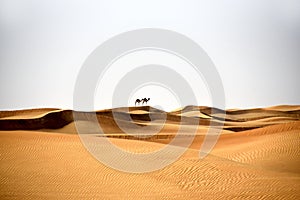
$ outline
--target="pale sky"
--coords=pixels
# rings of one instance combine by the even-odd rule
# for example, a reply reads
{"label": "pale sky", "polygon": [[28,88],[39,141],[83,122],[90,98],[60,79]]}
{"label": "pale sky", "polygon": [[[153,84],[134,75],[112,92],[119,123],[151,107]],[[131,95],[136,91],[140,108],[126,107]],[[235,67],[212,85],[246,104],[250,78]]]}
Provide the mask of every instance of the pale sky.
{"label": "pale sky", "polygon": [[[91,52],[109,38],[127,31],[144,28],[160,28],[175,31],[190,38],[203,48],[215,65],[223,82],[227,108],[241,108],[270,106],[280,104],[300,104],[299,82],[300,62],[300,0],[265,0],[225,1],[213,0],[205,1],[195,0],[191,1],[161,0],[100,1],[50,0],[43,1],[37,0],[0,0],[0,85],[1,95],[0,110],[40,107],[73,108],[73,91],[77,75],[82,65]],[[128,105],[133,106],[135,98],[146,97],[151,97],[149,105],[161,107],[167,110],[171,110],[183,105],[178,104],[175,94],[165,88],[155,85],[137,89],[128,100]],[[201,81],[198,89],[199,105],[210,105],[209,95]],[[96,91],[95,101],[104,103],[95,103],[95,108],[100,109],[110,107],[111,95],[99,96]],[[110,91],[111,82],[117,82],[120,77],[113,72],[106,85]],[[187,79],[193,79],[191,72],[189,77],[187,73]]]}

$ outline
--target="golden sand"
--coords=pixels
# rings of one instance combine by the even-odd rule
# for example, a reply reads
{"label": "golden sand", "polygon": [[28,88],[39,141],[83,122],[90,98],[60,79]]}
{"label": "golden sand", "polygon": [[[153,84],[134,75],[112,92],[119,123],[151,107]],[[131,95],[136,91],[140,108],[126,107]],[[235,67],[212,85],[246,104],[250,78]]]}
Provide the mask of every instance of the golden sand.
{"label": "golden sand", "polygon": [[[1,161],[0,170],[0,199],[300,199],[300,106],[277,106],[264,109],[236,110],[228,110],[224,129],[213,151],[203,159],[199,159],[199,150],[206,134],[208,126],[206,122],[198,127],[194,141],[182,156],[174,163],[160,170],[148,173],[137,174],[121,172],[105,166],[91,155],[85,148],[76,132],[74,122],[68,120],[59,128],[44,128],[36,130],[30,130],[31,122],[19,130],[12,130],[16,127],[20,128],[24,122],[19,122],[18,119],[42,119],[47,126],[51,127],[53,119],[60,120],[60,115],[53,115],[53,111],[63,114],[64,119],[70,119],[63,110],[53,109],[0,112],[0,157]],[[152,152],[161,148],[171,141],[179,126],[176,116],[184,116],[200,120],[218,120],[205,109],[198,107],[201,114],[196,116],[195,107],[189,111],[179,112],[185,109],[168,114],[168,119],[158,135],[149,139],[139,140],[125,135],[116,125],[113,121],[109,110],[97,112],[98,119],[102,121],[100,126],[106,126],[106,133],[112,143],[125,150],[140,153]],[[136,120],[124,122],[125,125],[132,123],[149,123],[145,115],[149,112],[149,107],[140,107],[130,110]],[[87,129],[94,127],[92,123],[83,120],[79,122],[85,125]],[[159,120],[155,122],[148,126],[157,126]],[[163,115],[159,110],[154,112]],[[38,120],[31,123],[40,123]],[[186,124],[188,130],[189,126],[195,126]]]}

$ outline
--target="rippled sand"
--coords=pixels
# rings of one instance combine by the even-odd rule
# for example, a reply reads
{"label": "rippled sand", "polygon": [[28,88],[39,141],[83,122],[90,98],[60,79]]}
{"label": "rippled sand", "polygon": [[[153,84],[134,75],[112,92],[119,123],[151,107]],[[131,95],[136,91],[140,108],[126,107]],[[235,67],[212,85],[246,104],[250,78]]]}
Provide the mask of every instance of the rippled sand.
{"label": "rippled sand", "polygon": [[[279,106],[266,108],[243,110],[227,110],[225,123],[219,139],[213,151],[203,159],[199,159],[199,150],[202,144],[211,121],[215,122],[216,130],[220,124],[220,112],[211,113],[212,108],[192,106],[168,113],[145,106],[134,108],[120,108],[114,111],[120,113],[119,117],[125,127],[131,130],[132,124],[136,125],[154,127],[159,126],[163,117],[167,117],[166,123],[158,134],[147,139],[141,139],[125,134],[116,124],[112,116],[112,110],[97,111],[97,117],[106,135],[113,144],[127,151],[138,153],[147,153],[161,149],[173,139],[177,132],[181,118],[185,121],[186,134],[196,126],[194,120],[198,120],[200,125],[197,129],[196,135],[192,143],[183,155],[174,163],[160,170],[148,173],[136,174],[121,172],[107,167],[98,161],[85,149],[76,130],[73,119],[72,111],[55,109],[41,109],[6,112],[0,112],[0,157],[1,161],[0,170],[0,199],[22,199],[26,198],[37,199],[149,199],[300,199],[300,106]],[[82,117],[78,122],[94,137],[101,142],[102,138],[97,134],[93,123]],[[126,122],[126,116],[129,112],[133,120]],[[181,136],[182,143],[189,136]],[[84,117],[90,114],[84,112]],[[182,146],[179,140],[177,146]]]}

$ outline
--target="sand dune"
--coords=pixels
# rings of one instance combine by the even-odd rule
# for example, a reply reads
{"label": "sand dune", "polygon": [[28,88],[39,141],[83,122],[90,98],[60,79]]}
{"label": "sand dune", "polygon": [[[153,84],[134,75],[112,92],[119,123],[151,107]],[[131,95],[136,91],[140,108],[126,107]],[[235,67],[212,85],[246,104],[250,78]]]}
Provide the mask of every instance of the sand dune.
{"label": "sand dune", "polygon": [[[0,155],[1,160],[0,171],[0,199],[6,199],[118,199],[300,199],[300,119],[300,106],[277,106],[266,108],[239,110],[227,110],[225,116],[224,111],[214,108],[199,106],[188,106],[169,113],[148,106],[108,109],[95,112],[76,112],[76,122],[72,110],[50,109],[38,109],[18,111],[0,111]],[[75,126],[80,126],[84,133],[89,134],[92,139],[100,142],[104,139],[104,135],[97,132],[99,123],[104,133],[112,143],[125,151],[136,153],[147,153],[159,150],[172,141],[180,127],[184,129],[176,144],[179,149],[187,138],[193,136],[194,140],[183,155],[174,163],[160,170],[148,173],[136,174],[121,172],[110,168],[97,161],[85,148],[80,139]],[[214,125],[212,132],[223,128],[216,146],[210,154],[203,159],[199,159],[199,150],[205,138],[210,124]],[[131,133],[139,132],[144,127],[148,128],[143,134],[147,135],[158,130],[158,134],[145,138],[140,138],[125,133],[118,125],[124,126]],[[152,165],[146,160],[140,160],[143,164]],[[225,117],[224,127],[222,125],[221,117]],[[89,121],[93,115],[97,121]],[[101,151],[106,146],[98,146]]]}
{"label": "sand dune", "polygon": [[298,105],[277,105],[279,106],[274,106],[266,108],[264,109],[268,110],[272,110],[287,111],[291,111],[298,110],[298,111],[300,110],[300,106]]}
{"label": "sand dune", "polygon": [[20,110],[4,111],[0,111],[0,118],[5,119],[23,119],[34,118],[40,115],[44,115],[49,112],[58,110],[60,109],[50,108],[40,108],[38,109],[32,109]]}

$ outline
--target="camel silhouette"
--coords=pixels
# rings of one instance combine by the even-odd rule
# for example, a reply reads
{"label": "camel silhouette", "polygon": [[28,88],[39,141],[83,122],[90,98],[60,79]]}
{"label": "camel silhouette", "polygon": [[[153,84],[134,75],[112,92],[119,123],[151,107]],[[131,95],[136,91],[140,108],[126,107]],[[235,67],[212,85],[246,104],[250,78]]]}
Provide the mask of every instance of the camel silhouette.
{"label": "camel silhouette", "polygon": [[139,99],[136,99],[135,103],[135,107],[138,102],[138,105],[143,101]]}
{"label": "camel silhouette", "polygon": [[144,98],[140,99],[136,99],[135,103],[135,107],[138,102],[138,106],[141,102],[143,106],[144,103],[148,104],[147,103],[150,99],[151,98],[146,99],[148,98]]}
{"label": "camel silhouette", "polygon": [[151,99],[150,98],[146,99],[148,98],[143,98],[142,101],[142,106],[145,102],[147,106],[147,102]]}

